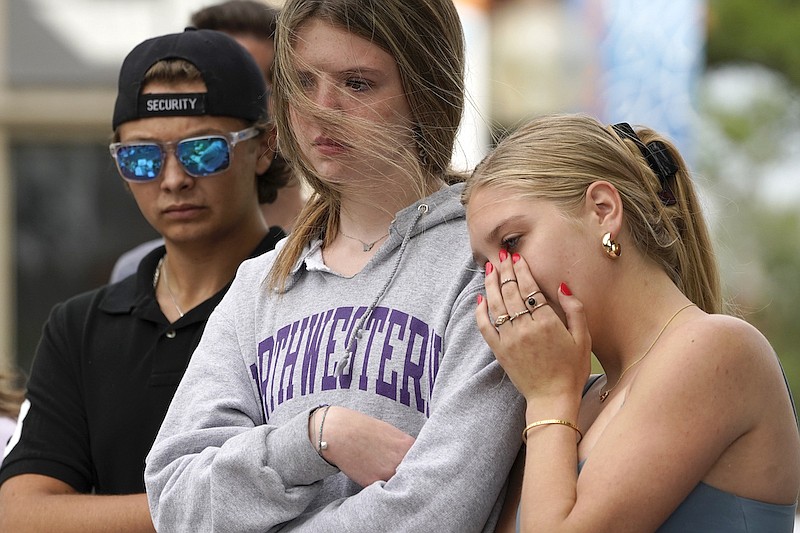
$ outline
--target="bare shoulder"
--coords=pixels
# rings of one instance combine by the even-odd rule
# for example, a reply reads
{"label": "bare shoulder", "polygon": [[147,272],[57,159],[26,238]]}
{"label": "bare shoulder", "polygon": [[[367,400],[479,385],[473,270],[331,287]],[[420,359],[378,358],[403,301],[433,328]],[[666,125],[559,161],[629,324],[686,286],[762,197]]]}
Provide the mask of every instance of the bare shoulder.
{"label": "bare shoulder", "polygon": [[726,363],[726,365],[737,364],[747,366],[768,363],[770,367],[777,363],[774,350],[764,335],[756,328],[746,321],[733,316],[717,314],[713,315],[697,312],[695,316],[683,323],[669,337],[670,352],[679,360],[686,363],[696,360],[698,356],[702,356],[702,360],[708,364]]}
{"label": "bare shoulder", "polygon": [[[711,430],[718,439],[717,444],[723,446],[716,464],[702,477],[707,483],[752,499],[781,503],[789,502],[797,493],[799,455],[797,429],[794,411],[777,355],[766,337],[747,321],[731,316],[698,314],[685,322],[672,338],[670,353],[664,355],[673,362],[669,368],[663,367],[658,386],[663,394],[670,389],[674,394],[674,406],[681,416],[692,420],[698,426]],[[650,374],[651,384],[658,378]]]}
{"label": "bare shoulder", "polygon": [[728,407],[737,406],[746,411],[756,410],[765,403],[777,400],[785,388],[778,358],[765,336],[756,328],[744,320],[729,315],[710,315],[697,310],[691,316],[672,331],[658,351],[658,355],[641,372],[643,381],[663,393],[669,390],[678,398],[684,398],[689,406],[691,402],[719,402]]}

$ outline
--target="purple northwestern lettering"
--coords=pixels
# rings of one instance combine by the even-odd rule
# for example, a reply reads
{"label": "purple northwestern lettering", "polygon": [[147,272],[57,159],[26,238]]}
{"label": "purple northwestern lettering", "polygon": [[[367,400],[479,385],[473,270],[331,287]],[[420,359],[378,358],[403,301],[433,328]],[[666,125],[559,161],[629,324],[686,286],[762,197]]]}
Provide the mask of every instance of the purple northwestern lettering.
{"label": "purple northwestern lettering", "polygon": [[265,372],[264,365],[264,357],[265,353],[268,354],[267,361],[267,366],[269,366],[269,361],[271,360],[274,346],[274,337],[269,337],[258,344],[258,376],[257,380],[263,409],[267,420],[269,420],[269,414],[272,410],[267,408],[267,400],[266,396],[267,384],[267,377],[270,372]]}
{"label": "purple northwestern lettering", "polygon": [[373,311],[365,327],[369,332],[369,339],[366,345],[364,353],[364,358],[362,366],[362,372],[359,381],[359,389],[365,391],[368,389],[368,367],[372,350],[373,344],[376,334],[384,332],[387,317],[389,313],[389,309],[384,307],[376,307]]}
{"label": "purple northwestern lettering", "polygon": [[[353,307],[345,307],[336,309],[329,334],[324,357],[322,383],[321,390],[332,390],[336,388],[336,376],[334,375],[335,365],[346,349],[346,333],[353,314]],[[337,342],[337,333],[341,331],[342,333],[340,342]]]}
{"label": "purple northwestern lettering", "polygon": [[393,309],[389,317],[389,323],[382,350],[379,371],[376,380],[376,391],[377,393],[393,400],[397,400],[397,372],[393,370],[389,373],[391,377],[388,383],[385,378],[386,368],[386,363],[392,359],[394,348],[391,343],[393,330],[398,329],[398,340],[403,342],[405,333],[406,324],[410,315]]}
{"label": "purple northwestern lettering", "polygon": [[[287,353],[282,366],[281,381],[281,385],[278,397],[278,405],[284,402],[284,389],[285,391],[285,398],[287,401],[293,398],[293,379],[298,355],[309,319],[307,316],[300,323],[296,322],[292,325],[291,332],[287,341]],[[288,378],[287,375],[287,368],[288,370]]]}
{"label": "purple northwestern lettering", "polygon": [[306,397],[323,390],[348,389],[354,386],[353,379],[358,371],[358,390],[376,394],[412,408],[426,416],[430,416],[430,400],[442,356],[443,340],[430,325],[415,317],[399,310],[377,306],[365,322],[362,334],[355,345],[351,363],[338,379],[334,374],[335,366],[344,354],[348,340],[354,333],[354,329],[367,310],[364,306],[354,307],[340,307],[304,317],[282,326],[272,335],[258,343],[255,363],[249,368],[259,391],[265,417],[268,421],[277,407],[299,396]]}
{"label": "purple northwestern lettering", "polygon": [[[433,393],[436,376],[438,372],[440,364],[442,351],[442,337],[434,333],[430,358],[427,366],[428,378],[428,398],[432,397]],[[430,417],[430,404],[428,403],[425,414]]]}
{"label": "purple northwestern lettering", "polygon": [[[275,353],[279,355],[283,353],[285,348],[288,344],[291,329],[295,328],[296,322],[280,329],[276,338],[276,342]],[[279,405],[283,403],[284,390],[282,386],[283,380],[283,373],[285,370],[287,358],[283,357],[276,358],[275,373],[274,373],[277,377],[279,365],[281,369],[281,378],[278,384],[277,404]],[[275,382],[273,378],[271,387],[274,388]],[[274,398],[274,393],[272,393],[270,397]]]}
{"label": "purple northwestern lettering", "polygon": [[[346,350],[353,334],[354,330],[361,318],[367,310],[366,306],[361,306],[356,309],[352,316],[347,328],[344,340],[344,349]],[[353,376],[353,370],[355,367],[355,360],[352,360],[350,364],[343,371],[339,377],[339,388],[344,389],[349,389],[351,385]],[[357,353],[359,345],[359,339],[355,338],[352,349],[354,353]]]}
{"label": "purple northwestern lettering", "polygon": [[[276,334],[273,352],[273,357],[270,358],[270,363],[267,370],[270,377],[270,389],[269,393],[270,403],[270,411],[273,411],[275,407],[275,386],[277,374],[278,361],[281,357],[282,352],[282,348],[286,346],[287,337],[291,327],[291,323],[279,329]],[[280,382],[278,385],[280,390]],[[281,403],[280,398],[278,403]]]}
{"label": "purple northwestern lettering", "polygon": [[[403,382],[400,393],[400,402],[407,406],[410,405],[410,382],[414,383],[416,405],[416,409],[421,413],[425,413],[425,403],[422,397],[421,379],[422,379],[425,367],[425,363],[428,356],[428,338],[429,330],[426,324],[413,316],[410,321],[409,332],[409,340],[407,346],[404,368]],[[416,355],[416,363],[414,360]]]}
{"label": "purple northwestern lettering", "polygon": [[[301,395],[312,394],[314,393],[316,377],[316,369],[322,336],[326,326],[333,314],[333,310],[330,310],[323,314],[313,315],[306,347],[304,354],[304,358],[302,370]],[[316,329],[314,326],[314,319],[316,319]]]}

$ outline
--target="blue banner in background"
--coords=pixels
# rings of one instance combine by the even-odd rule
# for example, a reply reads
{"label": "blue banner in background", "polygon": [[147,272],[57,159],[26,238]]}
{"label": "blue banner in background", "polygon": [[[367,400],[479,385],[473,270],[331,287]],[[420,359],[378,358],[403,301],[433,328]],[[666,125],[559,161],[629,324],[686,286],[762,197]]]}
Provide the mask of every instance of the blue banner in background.
{"label": "blue banner in background", "polygon": [[704,65],[706,0],[570,0],[567,5],[573,14],[583,17],[590,34],[590,40],[596,43],[595,53],[596,91],[587,96],[590,100],[585,106],[604,123],[628,122],[634,125],[645,125],[653,128],[670,138],[677,146],[691,168],[694,153],[692,132],[695,121],[696,88]]}

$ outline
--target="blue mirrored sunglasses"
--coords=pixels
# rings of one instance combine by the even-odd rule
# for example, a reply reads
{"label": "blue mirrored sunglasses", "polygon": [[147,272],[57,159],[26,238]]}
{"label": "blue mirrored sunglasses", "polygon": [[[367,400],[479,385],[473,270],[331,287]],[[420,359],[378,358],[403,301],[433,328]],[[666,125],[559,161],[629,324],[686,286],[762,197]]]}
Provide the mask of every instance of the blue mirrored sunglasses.
{"label": "blue mirrored sunglasses", "polygon": [[172,142],[120,142],[109,144],[110,152],[122,177],[129,182],[146,182],[158,178],[163,167],[167,152],[173,151],[179,163],[187,174],[194,177],[203,177],[225,171],[231,165],[233,149],[237,143],[257,136],[260,132],[258,128],[252,127],[246,129],[221,135],[212,135],[190,138]]}

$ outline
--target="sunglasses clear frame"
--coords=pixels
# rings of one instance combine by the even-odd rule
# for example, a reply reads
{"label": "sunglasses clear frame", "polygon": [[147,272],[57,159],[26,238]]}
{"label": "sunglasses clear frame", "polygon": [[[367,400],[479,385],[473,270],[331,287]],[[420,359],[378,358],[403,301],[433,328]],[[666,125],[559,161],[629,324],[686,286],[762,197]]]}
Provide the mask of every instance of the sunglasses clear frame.
{"label": "sunglasses clear frame", "polygon": [[[116,164],[118,172],[124,180],[133,183],[146,183],[157,179],[161,174],[167,153],[173,153],[186,174],[196,178],[209,176],[223,172],[229,168],[233,159],[234,147],[240,142],[254,138],[262,132],[258,127],[249,127],[239,131],[222,134],[204,135],[168,142],[143,141],[117,142],[109,144],[109,151]],[[181,146],[203,146],[202,141],[210,145],[215,141],[223,141],[225,149],[224,153],[215,152],[215,158],[207,162],[207,154],[189,150],[188,161],[184,161],[179,153]],[[120,155],[120,151],[130,150],[131,161],[121,161],[126,158]],[[145,150],[152,150],[152,154],[147,157],[142,157],[135,155]],[[206,170],[209,162],[217,167]]]}

